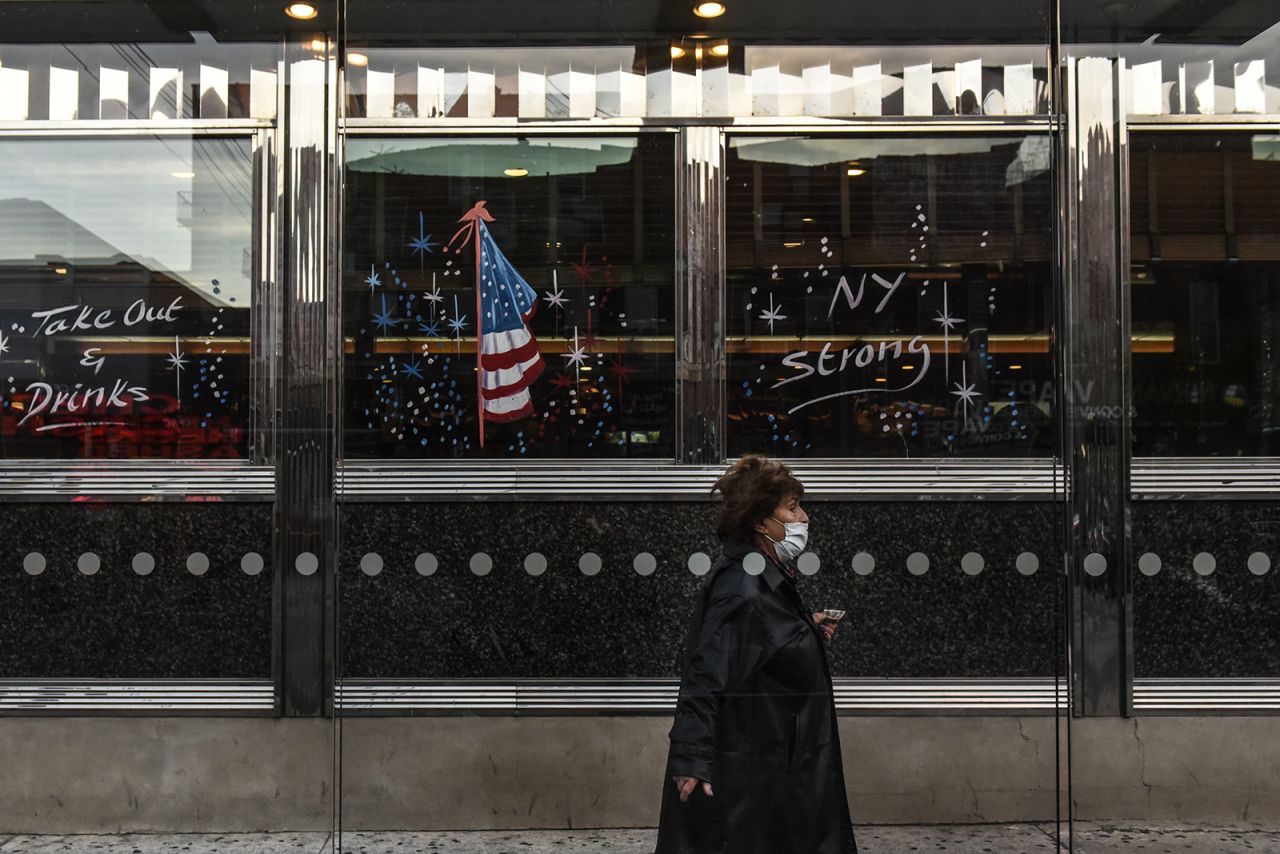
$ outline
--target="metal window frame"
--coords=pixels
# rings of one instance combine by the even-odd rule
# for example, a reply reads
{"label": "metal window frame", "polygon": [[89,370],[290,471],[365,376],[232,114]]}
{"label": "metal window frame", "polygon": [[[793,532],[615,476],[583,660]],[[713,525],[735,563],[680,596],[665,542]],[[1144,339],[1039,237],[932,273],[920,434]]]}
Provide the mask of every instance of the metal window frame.
{"label": "metal window frame", "polygon": [[[1270,456],[1238,457],[1134,457],[1131,464],[1131,496],[1137,500],[1211,501],[1216,500],[1280,500],[1280,457]],[[1129,208],[1128,180],[1130,159],[1129,142],[1132,134],[1172,132],[1181,133],[1209,132],[1230,133],[1264,132],[1280,134],[1280,115],[1262,114],[1231,115],[1130,116],[1125,120],[1120,146],[1122,169],[1125,226],[1120,236],[1123,247],[1122,262],[1126,288],[1131,287],[1127,274],[1131,264],[1130,247],[1131,241],[1127,219]]]}
{"label": "metal window frame", "polygon": [[101,120],[0,122],[0,139],[106,139],[123,140],[163,137],[248,139],[251,146],[251,274],[250,335],[251,455],[248,459],[231,461],[164,459],[146,460],[0,459],[0,502],[54,502],[80,500],[87,496],[108,502],[175,501],[204,498],[241,502],[269,502],[275,498],[275,399],[277,374],[272,350],[278,317],[279,235],[273,225],[280,178],[278,148],[280,135],[273,121],[254,119],[216,120],[131,120],[105,121]]}
{"label": "metal window frame", "polygon": [[[731,460],[725,453],[724,225],[723,206],[723,157],[728,136],[789,134],[948,135],[1055,133],[1061,122],[1052,116],[958,118],[942,117],[823,119],[748,117],[727,122],[723,119],[588,119],[566,120],[472,119],[340,119],[338,139],[394,136],[403,138],[616,135],[662,132],[677,134],[676,323],[676,453],[673,459],[649,461],[613,461],[568,457],[532,461],[478,460],[466,462],[432,460],[346,459],[340,451],[335,490],[339,501],[540,500],[579,500],[583,494],[620,500],[688,500],[691,496],[704,497],[708,465],[720,470]],[[926,458],[895,460],[850,457],[797,459],[788,464],[823,483],[810,497],[829,500],[1028,499],[1051,500],[1056,493],[1052,476],[1046,483],[1045,472],[1055,472],[1059,483],[1065,476],[1060,460],[1050,456],[1031,458]],[[567,483],[571,474],[587,481],[579,488]]]}

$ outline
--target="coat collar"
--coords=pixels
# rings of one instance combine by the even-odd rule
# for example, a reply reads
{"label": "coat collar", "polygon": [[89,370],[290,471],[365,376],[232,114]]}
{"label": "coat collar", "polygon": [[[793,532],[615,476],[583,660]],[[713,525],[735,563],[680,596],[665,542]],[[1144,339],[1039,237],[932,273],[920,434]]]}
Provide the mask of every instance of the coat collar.
{"label": "coat collar", "polygon": [[[760,553],[755,546],[738,539],[726,540],[722,545],[722,552],[724,556],[740,564],[747,555],[753,552]],[[771,559],[761,553],[765,561],[765,568],[762,574],[771,591],[776,591],[782,584],[784,580],[783,573]]]}

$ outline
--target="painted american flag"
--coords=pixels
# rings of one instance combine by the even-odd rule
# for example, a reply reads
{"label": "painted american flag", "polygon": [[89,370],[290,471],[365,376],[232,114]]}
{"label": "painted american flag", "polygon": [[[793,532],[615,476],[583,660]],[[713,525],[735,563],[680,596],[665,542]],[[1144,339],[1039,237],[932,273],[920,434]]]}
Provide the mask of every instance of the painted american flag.
{"label": "painted american flag", "polygon": [[482,419],[495,422],[511,421],[531,414],[533,408],[529,387],[542,372],[544,363],[528,323],[537,305],[536,293],[500,250],[482,217],[477,217],[479,268],[478,276],[479,304],[480,391],[483,403]]}

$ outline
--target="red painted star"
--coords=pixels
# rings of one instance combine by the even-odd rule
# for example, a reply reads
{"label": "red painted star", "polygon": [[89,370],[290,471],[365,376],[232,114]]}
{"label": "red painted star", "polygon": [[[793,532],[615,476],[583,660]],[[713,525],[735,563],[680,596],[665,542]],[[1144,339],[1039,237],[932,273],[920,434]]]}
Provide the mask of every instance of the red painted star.
{"label": "red painted star", "polygon": [[633,371],[635,370],[624,365],[620,353],[612,359],[611,358],[609,371],[616,382],[619,396],[621,397],[624,383]]}
{"label": "red painted star", "polygon": [[591,264],[587,256],[587,249],[584,244],[582,251],[580,262],[573,264],[574,271],[579,279],[580,283],[584,285],[593,281],[592,275],[593,269]]}
{"label": "red painted star", "polygon": [[564,373],[557,375],[551,379],[552,385],[558,388],[567,388],[572,387],[575,383],[575,379]]}

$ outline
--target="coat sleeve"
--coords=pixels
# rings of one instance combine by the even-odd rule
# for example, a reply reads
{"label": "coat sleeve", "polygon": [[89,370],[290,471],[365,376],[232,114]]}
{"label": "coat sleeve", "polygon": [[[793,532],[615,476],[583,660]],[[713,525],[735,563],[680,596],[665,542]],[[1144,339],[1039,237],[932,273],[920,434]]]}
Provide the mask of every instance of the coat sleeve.
{"label": "coat sleeve", "polygon": [[717,720],[724,694],[747,679],[768,656],[768,636],[755,604],[749,598],[734,594],[712,598],[707,606],[696,638],[691,638],[693,647],[686,656],[674,723],[669,733],[670,743],[666,774],[693,777],[712,782]]}

